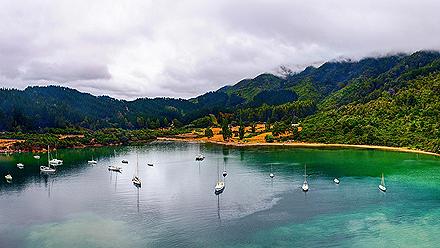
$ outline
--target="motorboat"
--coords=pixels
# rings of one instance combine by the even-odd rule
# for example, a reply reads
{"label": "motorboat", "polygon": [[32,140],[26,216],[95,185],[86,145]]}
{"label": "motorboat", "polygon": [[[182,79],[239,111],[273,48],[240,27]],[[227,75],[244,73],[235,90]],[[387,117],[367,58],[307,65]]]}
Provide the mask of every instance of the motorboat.
{"label": "motorboat", "polygon": [[334,183],[339,184],[340,182],[341,181],[337,178],[335,178],[333,179]]}
{"label": "motorboat", "polygon": [[17,166],[17,168],[22,169],[24,168],[24,164],[20,163],[18,163]]}
{"label": "motorboat", "polygon": [[122,168],[118,166],[110,165],[109,167],[108,165],[108,169],[109,171],[122,172]]}
{"label": "motorboat", "polygon": [[63,160],[61,160],[54,158],[55,159],[51,159],[49,162],[50,165],[54,166],[58,166],[63,164]]}
{"label": "motorboat", "polygon": [[56,172],[56,169],[51,167],[50,166],[50,165],[46,166],[40,166],[40,172],[47,173],[51,173]]}

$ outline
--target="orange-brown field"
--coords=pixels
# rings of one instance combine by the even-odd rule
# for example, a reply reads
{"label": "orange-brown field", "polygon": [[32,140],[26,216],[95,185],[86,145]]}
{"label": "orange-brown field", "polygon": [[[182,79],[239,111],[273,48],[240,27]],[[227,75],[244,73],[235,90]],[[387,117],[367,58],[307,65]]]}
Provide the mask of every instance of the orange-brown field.
{"label": "orange-brown field", "polygon": [[[273,133],[269,132],[264,132],[265,128],[264,124],[258,124],[256,128],[256,132],[262,132],[257,135],[252,137],[247,137],[250,132],[250,127],[246,127],[245,139],[241,140],[236,136],[226,141],[223,140],[223,136],[220,134],[221,128],[212,128],[214,135],[212,138],[204,137],[204,130],[197,132],[194,130],[190,133],[179,135],[172,137],[158,138],[158,140],[174,140],[179,141],[202,142],[212,143],[235,146],[284,146],[299,147],[322,148],[349,148],[372,149],[405,152],[418,153],[437,156],[440,156],[440,154],[418,150],[408,148],[400,147],[375,146],[373,145],[328,144],[318,143],[310,143],[294,141],[280,142],[267,143],[265,139],[266,135]],[[238,126],[232,128],[232,132],[238,132]],[[301,127],[299,127],[299,131],[301,131]]]}
{"label": "orange-brown field", "polygon": [[12,147],[14,143],[20,142],[24,142],[24,140],[7,139],[0,139],[0,151],[4,151],[7,152],[12,151]]}

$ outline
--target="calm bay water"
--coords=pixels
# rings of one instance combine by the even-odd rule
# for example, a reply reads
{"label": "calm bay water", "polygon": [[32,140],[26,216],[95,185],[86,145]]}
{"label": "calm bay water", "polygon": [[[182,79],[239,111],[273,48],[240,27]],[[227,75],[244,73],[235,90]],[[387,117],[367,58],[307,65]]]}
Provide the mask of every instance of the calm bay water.
{"label": "calm bay water", "polygon": [[[29,153],[0,156],[0,247],[293,247],[297,246],[322,247],[437,247],[440,242],[440,159],[432,156],[403,153],[366,150],[331,149],[327,150],[272,147],[244,148],[233,148],[214,145],[170,142],[156,142],[140,147],[95,148],[63,150],[57,156],[65,161],[55,174],[47,176],[39,174],[38,163],[47,163],[46,154],[41,154],[41,161],[36,160]],[[214,195],[214,186],[217,179],[217,164],[221,173],[225,165],[228,174],[225,191],[219,196]],[[136,169],[136,154],[139,154],[139,173],[143,186],[138,190],[130,181]],[[305,195],[300,188],[303,180],[304,164],[307,164],[310,189]],[[388,189],[387,193],[380,192],[377,187],[383,171]],[[122,173],[108,172],[108,165],[119,165],[123,167]],[[203,162],[195,162],[194,158],[200,152],[207,156]],[[7,183],[3,178],[9,171],[13,177],[12,183]],[[93,157],[99,161],[97,165],[86,164]],[[20,171],[15,165],[21,161],[26,167]],[[336,186],[332,181],[336,175],[342,183]],[[270,163],[276,178],[270,180]],[[128,159],[130,164],[121,164],[122,159]],[[153,168],[146,163],[155,163]]]}

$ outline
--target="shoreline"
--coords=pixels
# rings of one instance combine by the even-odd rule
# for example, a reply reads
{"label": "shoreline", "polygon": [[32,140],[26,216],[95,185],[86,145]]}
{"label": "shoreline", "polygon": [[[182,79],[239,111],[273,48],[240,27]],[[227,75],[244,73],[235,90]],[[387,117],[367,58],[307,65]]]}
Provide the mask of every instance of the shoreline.
{"label": "shoreline", "polygon": [[201,143],[208,143],[228,146],[241,147],[273,146],[289,147],[308,148],[350,148],[367,149],[388,151],[403,152],[410,153],[414,153],[435,156],[440,158],[440,154],[437,153],[400,147],[377,146],[375,145],[364,145],[342,144],[336,144],[314,143],[295,142],[285,143],[269,143],[265,142],[253,143],[243,143],[231,142],[217,141],[188,138],[161,137],[160,137],[155,140],[170,141],[190,142]]}

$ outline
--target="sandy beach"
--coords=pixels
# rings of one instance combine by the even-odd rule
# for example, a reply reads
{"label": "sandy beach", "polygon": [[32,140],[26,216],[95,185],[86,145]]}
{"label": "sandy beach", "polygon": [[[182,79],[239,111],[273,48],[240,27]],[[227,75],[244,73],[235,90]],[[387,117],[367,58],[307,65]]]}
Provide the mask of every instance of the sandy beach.
{"label": "sandy beach", "polygon": [[202,138],[176,137],[158,137],[157,140],[170,141],[192,142],[207,143],[217,144],[222,145],[239,147],[260,146],[278,146],[289,147],[312,148],[345,148],[368,149],[383,150],[387,151],[404,152],[415,153],[435,156],[440,157],[440,154],[425,151],[406,148],[398,147],[377,146],[373,145],[363,145],[341,144],[332,144],[316,143],[294,142],[275,143],[259,142],[253,142],[241,143],[233,141],[227,142]]}

